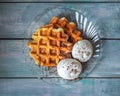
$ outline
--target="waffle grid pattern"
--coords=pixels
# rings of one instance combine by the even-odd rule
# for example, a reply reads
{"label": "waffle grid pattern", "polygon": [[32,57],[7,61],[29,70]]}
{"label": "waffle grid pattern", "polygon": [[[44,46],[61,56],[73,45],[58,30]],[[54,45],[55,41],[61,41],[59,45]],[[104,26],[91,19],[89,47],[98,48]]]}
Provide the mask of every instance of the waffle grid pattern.
{"label": "waffle grid pattern", "polygon": [[[67,41],[68,40],[68,36],[65,34],[63,29],[61,28],[56,29],[52,27],[54,26],[50,25],[45,27],[48,27],[46,28],[42,28],[38,29],[36,33],[34,33],[32,38],[34,39],[34,44],[33,42],[31,43],[32,51],[30,52],[32,57],[35,59],[36,63],[44,66],[56,66],[57,63],[62,59],[67,57],[66,53],[67,54],[71,52],[72,51],[70,51],[72,47],[72,44]],[[36,46],[36,51],[34,47]]]}

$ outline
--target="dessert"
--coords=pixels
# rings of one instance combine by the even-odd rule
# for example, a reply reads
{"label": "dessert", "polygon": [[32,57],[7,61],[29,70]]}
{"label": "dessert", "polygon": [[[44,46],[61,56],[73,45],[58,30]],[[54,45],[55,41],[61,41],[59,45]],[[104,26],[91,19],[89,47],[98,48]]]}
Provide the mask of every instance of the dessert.
{"label": "dessert", "polygon": [[76,26],[74,22],[68,22],[67,18],[64,17],[59,19],[58,17],[54,16],[49,23],[37,29],[37,30],[34,34],[33,32],[32,38],[33,40],[28,43],[28,45],[32,50],[30,51],[30,55],[38,65],[47,66],[56,66],[58,62],[62,59],[66,58],[70,58],[71,57],[71,53],[73,45],[78,41],[82,39],[81,35],[80,37],[81,32],[77,30],[76,31]]}
{"label": "dessert", "polygon": [[72,54],[73,58],[75,58],[79,60],[81,62],[85,62],[89,60],[92,56],[93,52],[93,48],[91,44],[88,40],[80,40],[82,41],[77,41],[79,42],[75,43],[72,49]]}
{"label": "dessert", "polygon": [[70,59],[66,58],[68,59],[64,59],[59,62],[57,66],[57,71],[59,76],[65,79],[69,80],[73,80],[79,77],[80,74],[82,70],[82,67],[80,62],[74,59]]}
{"label": "dessert", "polygon": [[68,35],[70,39],[69,39],[74,45],[77,41],[82,40],[81,33],[79,30],[76,30],[76,24],[73,22],[69,22],[66,26],[65,31]]}
{"label": "dessert", "polygon": [[63,17],[59,19],[58,17],[54,16],[49,23],[52,24],[54,24],[52,25],[56,28],[63,28],[65,32],[69,37],[69,42],[73,43],[74,45],[77,41],[82,40],[81,33],[80,31],[76,29],[76,24],[73,22],[68,22],[67,18]]}
{"label": "dessert", "polygon": [[81,33],[79,30],[77,30],[76,24],[73,22],[68,22],[67,18],[64,17],[60,18],[54,16],[50,21],[49,23],[39,28],[33,33],[32,38],[33,40],[28,42],[28,47],[30,47],[31,48],[30,55],[33,58],[37,65],[46,66],[50,67],[57,66],[57,71],[59,76],[65,79],[69,80],[73,80],[79,77],[80,74],[82,70],[82,66],[81,62],[87,62],[92,56],[93,52],[93,48],[91,44],[88,40],[82,40]]}
{"label": "dessert", "polygon": [[31,48],[30,55],[35,61],[38,65],[47,66],[56,66],[58,62],[62,59],[67,58],[71,56],[70,53],[72,49],[72,43],[68,42],[68,36],[65,34],[63,29],[61,28],[57,28],[59,29],[54,28],[52,24],[51,24],[44,26],[38,29],[32,36],[33,41],[30,41],[28,44],[29,47]]}

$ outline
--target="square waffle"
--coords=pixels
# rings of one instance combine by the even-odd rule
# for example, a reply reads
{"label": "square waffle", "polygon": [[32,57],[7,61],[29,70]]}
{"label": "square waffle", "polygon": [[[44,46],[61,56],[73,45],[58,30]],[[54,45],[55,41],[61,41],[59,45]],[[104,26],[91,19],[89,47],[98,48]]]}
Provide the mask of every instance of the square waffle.
{"label": "square waffle", "polygon": [[36,64],[44,66],[56,66],[58,62],[62,59],[67,58],[71,56],[70,53],[72,49],[72,43],[68,42],[68,35],[65,34],[63,28],[57,28],[57,29],[53,27],[53,24],[49,24],[49,25],[44,26],[38,29],[32,36],[33,41],[30,41],[28,44],[28,45],[31,49],[30,54],[31,57],[35,60]]}
{"label": "square waffle", "polygon": [[81,40],[82,40],[81,33],[79,30],[76,30],[76,24],[73,22],[68,22],[67,18],[63,17],[59,19],[58,17],[54,16],[49,23],[54,25],[55,28],[63,28],[66,34],[67,34],[69,38],[69,42],[70,42],[74,44],[78,41]]}

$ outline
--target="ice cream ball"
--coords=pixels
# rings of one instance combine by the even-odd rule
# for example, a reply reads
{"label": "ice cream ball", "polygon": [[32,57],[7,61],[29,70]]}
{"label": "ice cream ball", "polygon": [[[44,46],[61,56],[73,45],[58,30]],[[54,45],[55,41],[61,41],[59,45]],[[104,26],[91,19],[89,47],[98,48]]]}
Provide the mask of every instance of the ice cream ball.
{"label": "ice cream ball", "polygon": [[92,56],[93,52],[93,48],[91,43],[89,42],[91,41],[86,40],[82,39],[84,40],[81,40],[74,44],[73,48],[72,49],[72,57],[77,59],[81,62],[87,62]]}
{"label": "ice cream ball", "polygon": [[69,58],[65,58],[67,59],[62,59],[57,65],[57,69],[58,75],[64,79],[71,80],[77,79],[79,76],[82,70],[82,66],[80,62],[77,60]]}

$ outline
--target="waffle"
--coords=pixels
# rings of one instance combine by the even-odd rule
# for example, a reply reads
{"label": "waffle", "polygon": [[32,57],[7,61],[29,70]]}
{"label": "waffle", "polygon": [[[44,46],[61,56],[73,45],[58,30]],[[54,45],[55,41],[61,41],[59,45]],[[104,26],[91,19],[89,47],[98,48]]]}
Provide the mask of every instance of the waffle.
{"label": "waffle", "polygon": [[69,41],[74,44],[78,41],[82,39],[81,35],[80,37],[81,33],[79,30],[76,30],[76,24],[73,22],[68,22],[68,20],[64,17],[63,17],[59,19],[58,17],[54,16],[49,23],[54,25],[55,28],[63,28],[65,32],[69,37]]}
{"label": "waffle", "polygon": [[78,41],[83,39],[82,38],[81,35],[80,37],[81,33],[79,30],[76,30],[76,26],[74,22],[71,22],[67,24],[65,30],[65,31],[68,35],[69,36],[69,40],[74,44]]}
{"label": "waffle", "polygon": [[62,59],[67,58],[71,56],[70,53],[72,49],[72,43],[68,42],[68,37],[64,32],[63,28],[59,28],[57,29],[53,27],[53,24],[49,24],[49,25],[44,26],[38,29],[32,36],[33,41],[30,41],[28,44],[28,45],[31,49],[30,54],[31,57],[35,60],[36,64],[44,66],[56,66],[58,62]]}

